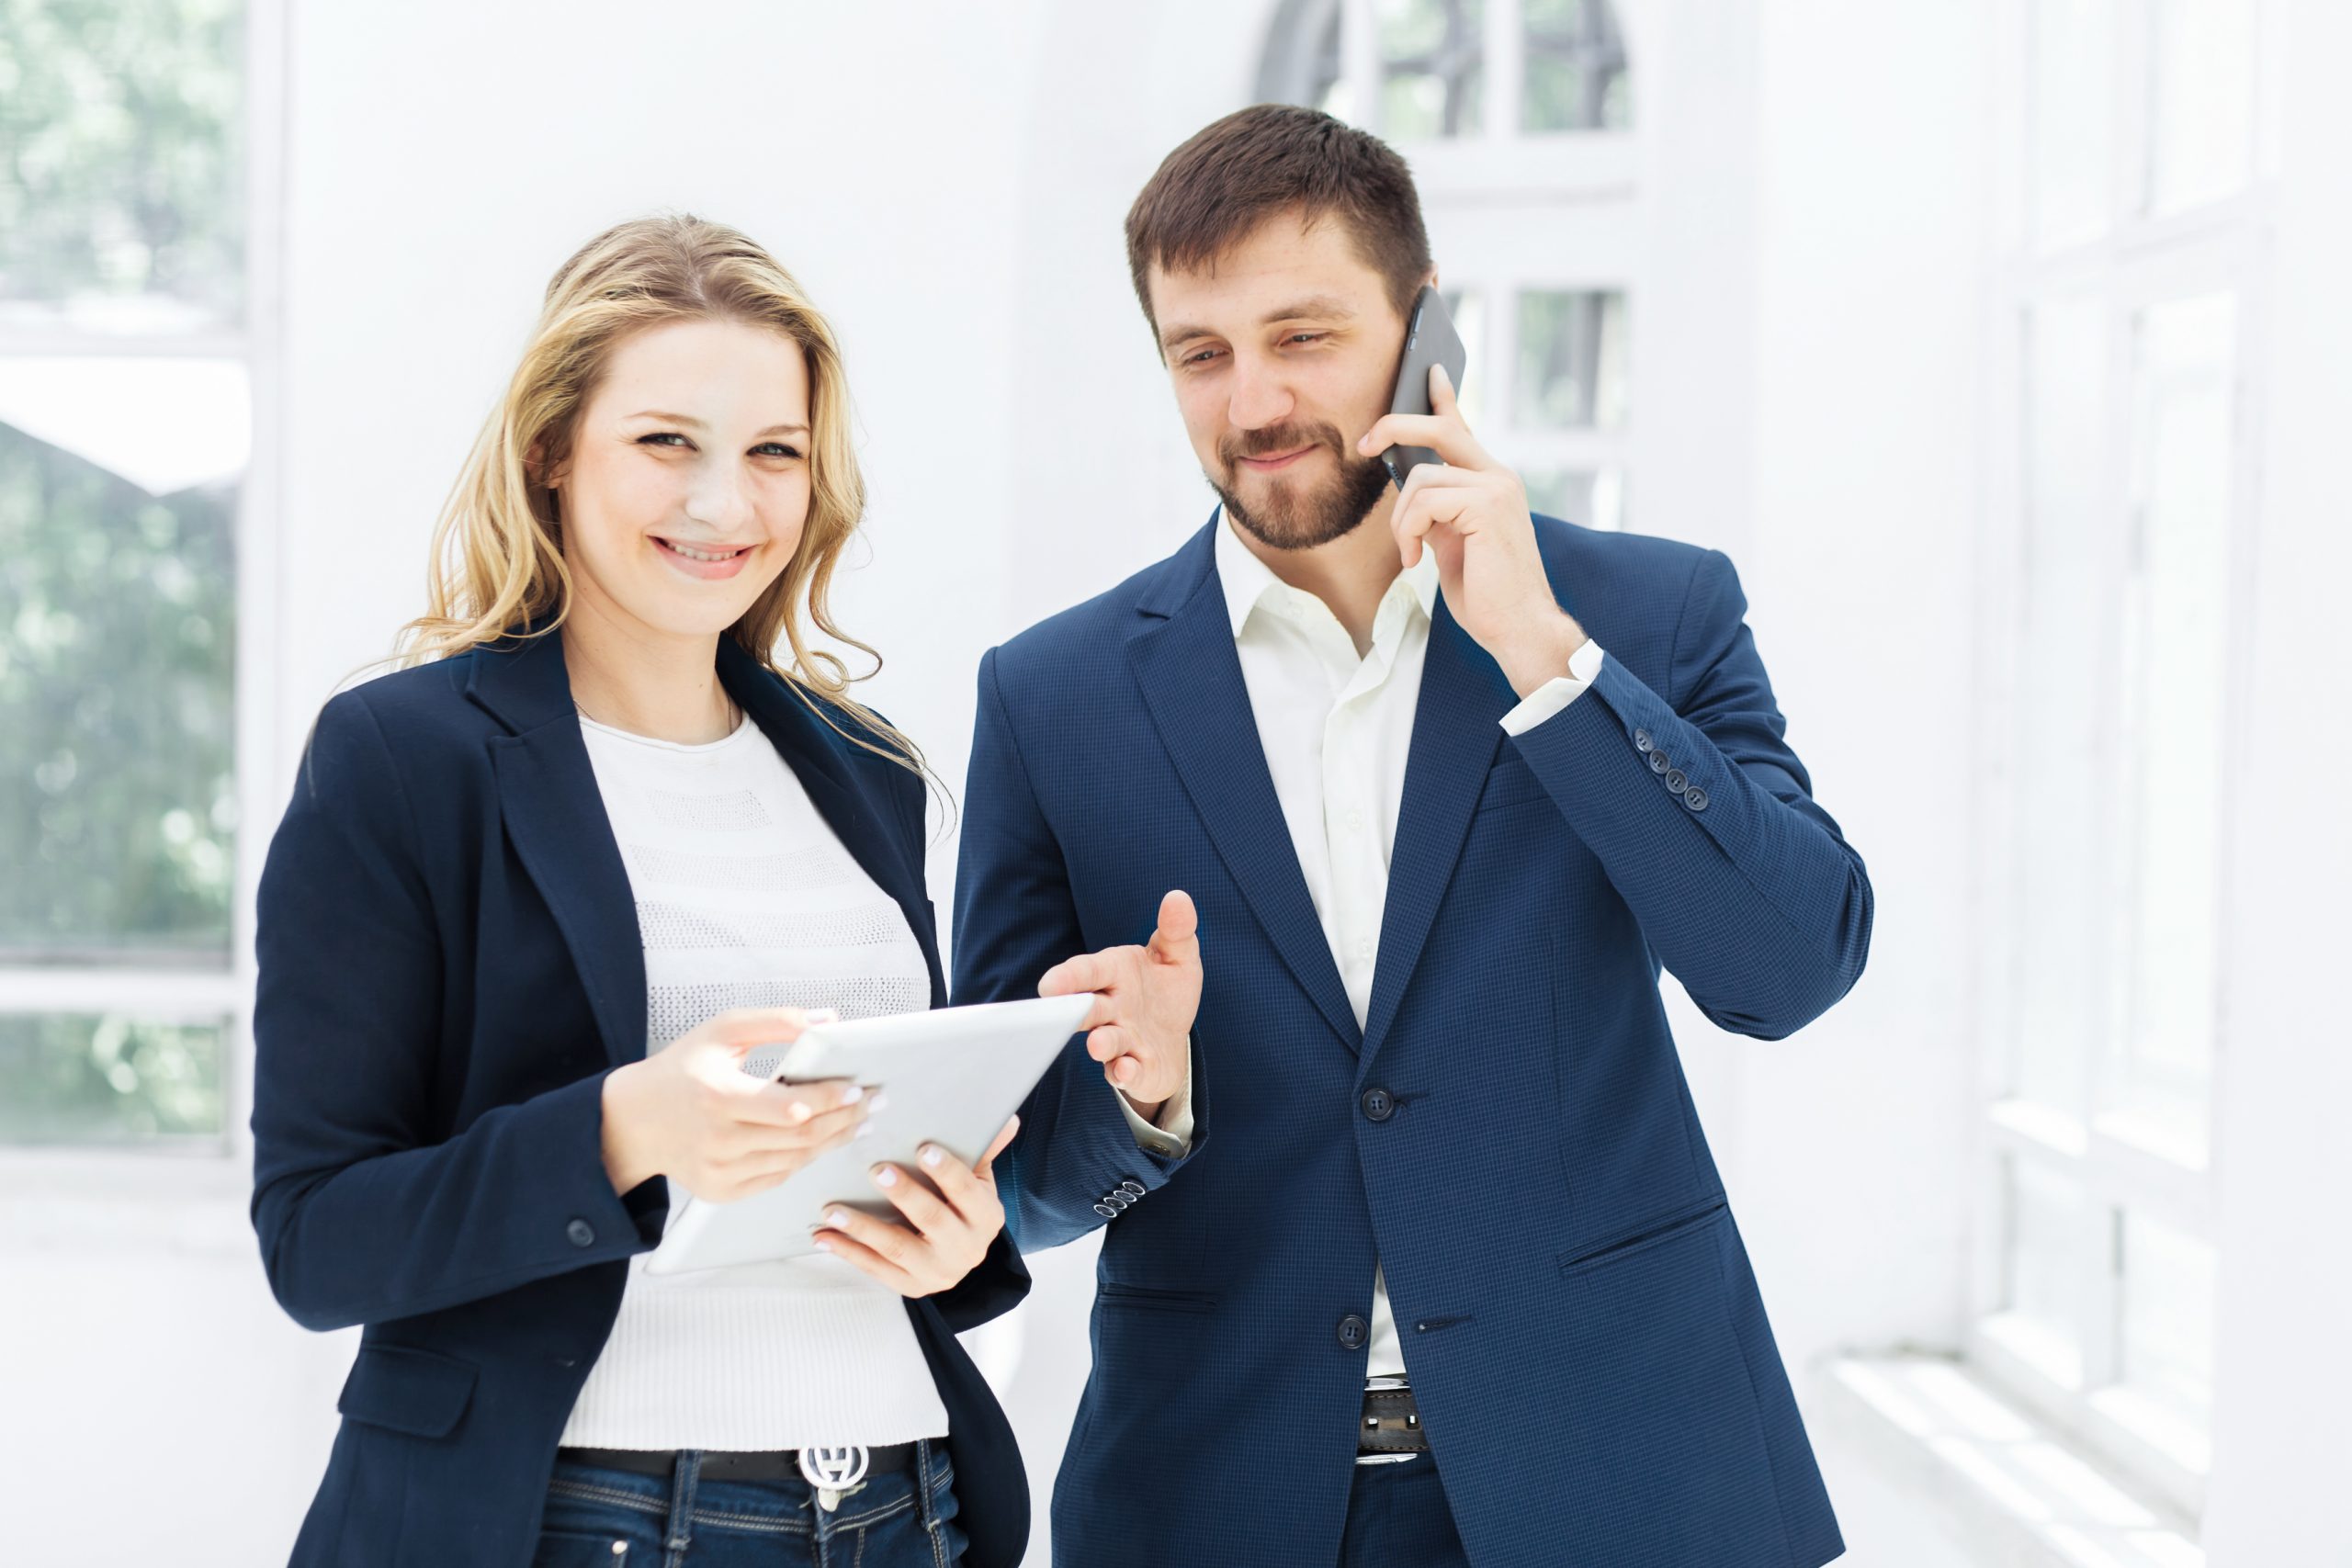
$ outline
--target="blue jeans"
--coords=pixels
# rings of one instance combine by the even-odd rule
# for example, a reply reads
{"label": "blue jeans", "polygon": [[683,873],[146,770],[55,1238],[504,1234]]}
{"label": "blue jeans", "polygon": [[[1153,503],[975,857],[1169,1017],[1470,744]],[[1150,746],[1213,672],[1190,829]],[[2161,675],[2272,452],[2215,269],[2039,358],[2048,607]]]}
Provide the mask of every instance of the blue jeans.
{"label": "blue jeans", "polygon": [[1468,1560],[1458,1537],[1432,1457],[1425,1453],[1404,1464],[1361,1466],[1355,1470],[1340,1556],[1341,1568],[1467,1568]]}
{"label": "blue jeans", "polygon": [[703,1481],[698,1452],[683,1455],[671,1480],[560,1461],[555,1466],[533,1568],[953,1568],[962,1561],[967,1540],[954,1521],[958,1509],[945,1451],[934,1439],[918,1442],[916,1473],[896,1472],[874,1476],[830,1512],[818,1508],[811,1488],[797,1478],[779,1482]]}

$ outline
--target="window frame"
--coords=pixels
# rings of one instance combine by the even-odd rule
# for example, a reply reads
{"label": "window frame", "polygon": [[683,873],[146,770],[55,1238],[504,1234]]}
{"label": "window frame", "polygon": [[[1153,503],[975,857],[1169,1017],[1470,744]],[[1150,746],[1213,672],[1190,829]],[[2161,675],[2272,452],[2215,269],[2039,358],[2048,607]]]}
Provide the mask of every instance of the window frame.
{"label": "window frame", "polygon": [[[1473,290],[1484,298],[1481,340],[1465,344],[1481,387],[1480,440],[1516,472],[1556,468],[1614,479],[1621,496],[1635,491],[1630,461],[1642,407],[1641,257],[1645,251],[1639,70],[1644,17],[1636,0],[1610,0],[1635,104],[1625,130],[1521,130],[1524,62],[1522,0],[1483,0],[1483,116],[1476,135],[1402,141],[1437,248],[1442,291]],[[1622,291],[1625,303],[1627,413],[1617,426],[1549,427],[1521,423],[1517,403],[1519,298],[1524,291]],[[1376,0],[1283,0],[1273,10],[1256,77],[1259,101],[1313,102],[1325,31],[1339,17],[1340,77],[1362,109],[1349,122],[1381,136]]]}
{"label": "window frame", "polygon": [[0,1143],[0,1178],[31,1182],[31,1190],[155,1202],[243,1201],[250,1154],[252,1008],[255,981],[254,904],[268,839],[283,803],[274,779],[280,626],[276,612],[282,491],[283,390],[282,336],[287,0],[244,0],[243,96],[245,228],[242,326],[182,333],[109,333],[54,322],[0,328],[0,358],[134,356],[243,361],[252,403],[252,438],[233,522],[235,628],[231,724],[237,811],[227,963],[125,965],[0,961],[0,1013],[115,1012],[168,1021],[219,1022],[222,1127],[217,1134],[44,1144]]}
{"label": "window frame", "polygon": [[[2098,761],[2083,789],[2139,777],[2125,691],[2139,675],[2122,665],[2120,615],[2141,584],[2123,546],[2134,524],[2138,322],[2152,307],[2225,292],[2234,302],[2225,640],[2217,649],[2225,736],[2250,708],[2266,357],[2276,141],[2260,110],[2274,67],[2275,18],[2267,5],[2255,12],[2254,141],[2240,190],[2172,213],[2151,210],[2153,0],[2117,0],[2109,108],[2113,144],[2100,233],[2043,248],[2031,231],[2032,0],[2005,0],[1998,27],[1996,252],[1986,304],[1987,500],[1979,562],[1978,870],[1971,1235],[1963,1354],[1989,1382],[2138,1483],[2192,1517],[2201,1517],[2211,1457],[2211,1427],[2183,1444],[2151,1436],[2173,1419],[2120,1381],[2122,1313],[2129,1261],[2120,1251],[2123,1215],[2135,1213],[2203,1242],[2227,1259],[2216,1196],[2233,1011],[2227,942],[2235,831],[2248,784],[2237,772],[2220,779],[2213,1046],[2202,1162],[2170,1155],[2118,1114],[2122,1018],[2103,1007],[2073,1105],[2030,1100],[2015,1089],[2021,1032],[2018,976],[2024,776],[2033,760],[2019,698],[2034,676],[2018,616],[2030,580],[2029,324],[2039,307],[2059,300],[2100,306],[2105,362],[2098,518],[2111,549],[2100,582]],[[2072,1382],[2035,1349],[2032,1332],[2007,1310],[2012,1218],[2007,1178],[2008,1160],[2030,1161],[2073,1183],[2084,1200],[2071,1328],[2081,1363]],[[2125,959],[2109,932],[2131,918],[2135,870],[2120,832],[2083,848],[2104,919],[2092,987],[2111,987]]]}

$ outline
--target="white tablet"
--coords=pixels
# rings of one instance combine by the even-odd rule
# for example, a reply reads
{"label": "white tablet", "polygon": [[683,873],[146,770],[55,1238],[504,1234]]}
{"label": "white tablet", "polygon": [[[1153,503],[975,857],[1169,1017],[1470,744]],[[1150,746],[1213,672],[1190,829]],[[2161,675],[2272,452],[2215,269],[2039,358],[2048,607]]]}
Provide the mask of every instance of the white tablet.
{"label": "white tablet", "polygon": [[813,1254],[813,1228],[831,1206],[846,1205],[886,1219],[899,1216],[872,1183],[871,1168],[883,1162],[915,1168],[920,1145],[934,1142],[967,1164],[978,1158],[1081,1026],[1095,999],[1091,992],[1069,996],[954,1008],[814,1026],[790,1045],[762,1048],[747,1058],[745,1070],[794,1082],[848,1078],[887,1092],[884,1108],[867,1118],[873,1132],[820,1156],[780,1185],[735,1202],[697,1201],[677,1188],[662,1240],[646,1258],[646,1272],[666,1274]]}

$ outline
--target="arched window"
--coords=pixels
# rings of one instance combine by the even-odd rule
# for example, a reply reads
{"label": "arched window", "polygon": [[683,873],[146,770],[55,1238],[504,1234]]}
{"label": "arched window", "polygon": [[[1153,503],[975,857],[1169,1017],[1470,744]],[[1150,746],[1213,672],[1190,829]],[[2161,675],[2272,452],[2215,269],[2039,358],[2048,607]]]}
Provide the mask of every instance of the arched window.
{"label": "arched window", "polygon": [[1536,511],[1611,529],[1624,524],[1627,424],[1634,408],[1629,341],[1639,206],[1634,143],[1634,81],[1619,9],[1605,0],[1283,0],[1276,7],[1257,79],[1259,100],[1310,104],[1386,139],[1412,163],[1437,257],[1442,288],[1471,355],[1463,389],[1465,411],[1484,443],[1520,469]]}

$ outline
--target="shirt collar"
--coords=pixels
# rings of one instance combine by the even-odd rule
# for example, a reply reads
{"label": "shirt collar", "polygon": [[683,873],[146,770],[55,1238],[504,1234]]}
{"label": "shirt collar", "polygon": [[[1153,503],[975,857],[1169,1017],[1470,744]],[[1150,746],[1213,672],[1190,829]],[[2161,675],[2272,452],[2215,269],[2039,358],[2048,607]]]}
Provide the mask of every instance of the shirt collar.
{"label": "shirt collar", "polygon": [[[1225,599],[1232,635],[1238,640],[1251,615],[1270,594],[1293,592],[1240,538],[1222,506],[1216,521],[1215,564]],[[1408,585],[1424,617],[1432,617],[1439,588],[1438,572],[1433,552],[1425,547],[1418,564],[1400,572],[1400,580]]]}

